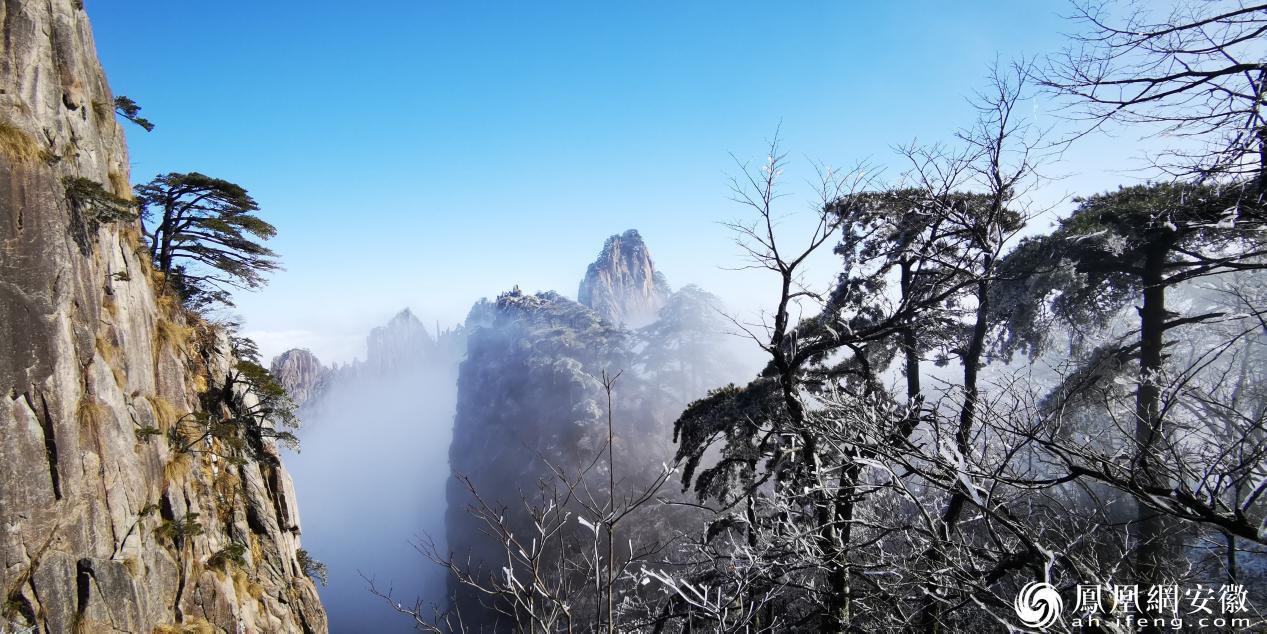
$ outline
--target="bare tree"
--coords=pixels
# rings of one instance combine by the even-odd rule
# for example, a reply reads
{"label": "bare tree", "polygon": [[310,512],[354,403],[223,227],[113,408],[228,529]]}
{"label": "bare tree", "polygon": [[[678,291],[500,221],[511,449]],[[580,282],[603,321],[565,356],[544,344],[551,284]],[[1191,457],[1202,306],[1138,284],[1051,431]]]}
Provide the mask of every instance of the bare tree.
{"label": "bare tree", "polygon": [[1045,84],[1075,99],[1075,110],[1097,124],[1108,121],[1158,126],[1163,133],[1179,137],[1187,142],[1169,149],[1157,164],[1178,176],[1206,179],[1254,177],[1259,193],[1267,189],[1267,123],[1263,117],[1267,84],[1267,51],[1262,44],[1267,28],[1267,4],[1237,0],[1207,2],[1191,0],[1166,8],[1150,2],[1124,2],[1078,1],[1072,18],[1084,28],[1062,55],[1054,58]]}

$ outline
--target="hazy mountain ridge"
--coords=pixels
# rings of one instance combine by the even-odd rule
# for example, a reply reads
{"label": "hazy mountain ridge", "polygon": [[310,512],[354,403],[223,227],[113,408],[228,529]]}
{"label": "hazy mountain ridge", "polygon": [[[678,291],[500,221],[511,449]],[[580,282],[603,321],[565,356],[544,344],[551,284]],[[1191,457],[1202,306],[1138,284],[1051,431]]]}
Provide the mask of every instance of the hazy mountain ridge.
{"label": "hazy mountain ridge", "polygon": [[366,337],[366,359],[356,359],[349,363],[327,366],[310,350],[303,348],[292,348],[274,357],[271,363],[271,370],[298,406],[310,408],[319,406],[322,397],[337,386],[360,380],[393,379],[437,365],[456,363],[465,346],[464,333],[461,328],[439,331],[433,336],[410,309],[404,308],[383,325],[373,328]]}

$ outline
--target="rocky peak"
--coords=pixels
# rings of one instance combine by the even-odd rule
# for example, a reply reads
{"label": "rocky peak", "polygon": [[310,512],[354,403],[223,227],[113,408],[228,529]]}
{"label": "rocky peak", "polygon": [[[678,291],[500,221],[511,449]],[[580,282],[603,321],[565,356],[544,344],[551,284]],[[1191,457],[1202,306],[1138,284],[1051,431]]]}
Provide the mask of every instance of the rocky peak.
{"label": "rocky peak", "polygon": [[596,261],[590,264],[578,290],[578,302],[592,309],[611,322],[633,328],[640,327],[654,321],[659,311],[667,301],[671,291],[663,275],[656,271],[649,250],[638,232],[632,229],[607,239]]}
{"label": "rocky peak", "polygon": [[297,405],[302,406],[320,393],[331,370],[322,365],[318,358],[308,349],[291,349],[274,358],[271,365],[271,372]]}
{"label": "rocky peak", "polygon": [[371,371],[382,372],[389,372],[417,364],[428,357],[435,346],[434,340],[417,317],[408,309],[404,309],[394,316],[386,325],[375,328],[370,333],[367,340],[367,357],[366,364]]}

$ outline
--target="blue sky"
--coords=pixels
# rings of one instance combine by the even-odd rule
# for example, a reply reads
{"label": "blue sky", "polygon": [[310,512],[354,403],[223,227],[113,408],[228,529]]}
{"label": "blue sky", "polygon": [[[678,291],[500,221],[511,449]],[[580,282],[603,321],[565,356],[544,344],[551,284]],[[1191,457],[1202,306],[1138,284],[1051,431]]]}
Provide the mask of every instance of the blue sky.
{"label": "blue sky", "polygon": [[[980,85],[990,61],[1057,51],[1071,25],[1063,20],[1064,1],[860,3],[632,2],[297,2],[222,1],[213,3],[87,0],[99,52],[114,92],[134,98],[158,127],[150,134],[128,126],[134,183],[168,171],[198,171],[237,182],[249,189],[280,233],[273,243],[287,267],[261,292],[240,296],[238,312],[267,355],[296,344],[310,347],[326,360],[350,360],[367,330],[408,305],[428,323],[456,324],[474,300],[520,285],[526,290],[556,289],[570,296],[607,235],[639,228],[671,284],[699,283],[741,311],[755,311],[768,295],[759,279],[722,268],[740,263],[730,237],[717,223],[743,214],[728,198],[727,177],[736,171],[729,153],[761,160],[765,141],[779,125],[790,158],[788,211],[807,209],[809,159],[844,166],[868,158],[879,165],[893,163],[892,144],[946,138],[973,118],[964,98]],[[1126,150],[1120,142],[1092,138],[1070,152],[1059,170],[1072,175],[1052,187],[1086,193],[1125,179],[1103,168]],[[825,282],[832,273],[827,263],[816,272]]]}

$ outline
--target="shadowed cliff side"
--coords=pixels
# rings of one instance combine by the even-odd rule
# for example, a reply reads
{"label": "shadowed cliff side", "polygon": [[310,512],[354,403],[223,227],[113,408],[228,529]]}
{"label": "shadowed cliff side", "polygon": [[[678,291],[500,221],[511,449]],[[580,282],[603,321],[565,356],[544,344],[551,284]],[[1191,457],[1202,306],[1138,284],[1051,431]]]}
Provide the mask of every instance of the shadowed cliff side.
{"label": "shadowed cliff side", "polygon": [[[0,28],[5,44],[0,59],[0,378],[0,587],[4,601],[0,629],[35,626],[41,632],[118,632],[195,631],[326,632],[326,620],[313,583],[306,575],[293,487],[270,439],[247,456],[231,458],[182,446],[178,432],[240,365],[225,334],[184,311],[172,296],[159,294],[161,279],[151,268],[134,220],[110,218],[70,193],[72,182],[121,198],[130,197],[126,147],[82,4],[76,0],[8,1],[0,5]],[[250,408],[254,394],[235,394],[233,400]]]}

